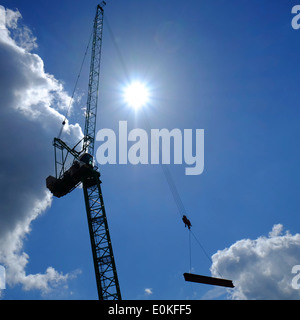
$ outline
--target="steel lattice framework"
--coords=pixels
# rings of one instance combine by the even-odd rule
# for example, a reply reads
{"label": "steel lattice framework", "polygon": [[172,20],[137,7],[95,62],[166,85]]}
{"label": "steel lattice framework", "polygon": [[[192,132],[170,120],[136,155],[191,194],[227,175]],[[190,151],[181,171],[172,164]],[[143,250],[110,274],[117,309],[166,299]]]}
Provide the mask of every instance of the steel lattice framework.
{"label": "steel lattice framework", "polygon": [[[81,140],[72,148],[59,138],[55,138],[53,143],[55,151],[55,177],[49,176],[46,180],[46,185],[53,195],[59,198],[66,195],[74,189],[82,182],[83,188],[92,252],[99,300],[121,300],[121,296],[115,261],[113,253],[111,241],[105,209],[101,187],[100,173],[97,167],[93,165],[95,135],[97,111],[99,85],[102,42],[104,11],[103,8],[106,3],[104,1],[97,7],[93,30],[93,38],[87,103],[85,122],[84,138]],[[82,150],[77,152],[77,149],[82,144]]]}
{"label": "steel lattice framework", "polygon": [[[121,300],[121,296],[113,251],[109,231],[105,209],[101,188],[100,173],[94,170],[93,176],[89,175],[83,179],[83,186],[86,208],[93,257],[99,300]],[[96,179],[97,183],[94,185],[90,186],[90,179]]]}
{"label": "steel lattice framework", "polygon": [[94,145],[96,124],[97,110],[98,101],[99,85],[102,44],[103,30],[104,12],[103,8],[104,4],[97,6],[96,16],[94,21],[93,34],[92,52],[90,68],[89,81],[87,102],[86,113],[86,119],[85,124],[83,149],[87,152],[92,155],[94,154]]}
{"label": "steel lattice framework", "polygon": [[[111,242],[107,220],[103,198],[101,188],[100,173],[95,170],[90,174],[82,179],[90,236],[94,265],[97,285],[98,295],[100,300],[121,300],[121,296],[114,257]],[[92,51],[89,80],[87,104],[85,127],[84,135],[83,150],[94,156],[94,147],[96,123],[99,85],[100,69],[102,42],[104,14],[103,6],[106,5],[104,1],[101,5],[98,5],[94,22]],[[98,183],[90,185],[90,181],[94,181],[95,178]]]}

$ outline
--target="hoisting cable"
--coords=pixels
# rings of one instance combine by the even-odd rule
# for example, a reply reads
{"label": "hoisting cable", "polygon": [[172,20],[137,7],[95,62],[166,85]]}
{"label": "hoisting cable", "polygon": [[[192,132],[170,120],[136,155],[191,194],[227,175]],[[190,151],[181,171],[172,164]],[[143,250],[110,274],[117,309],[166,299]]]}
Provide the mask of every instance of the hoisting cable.
{"label": "hoisting cable", "polygon": [[189,255],[190,261],[189,261],[190,263],[189,270],[190,274],[192,271],[192,260],[191,245],[191,232],[189,232]]}
{"label": "hoisting cable", "polygon": [[[192,231],[191,229],[190,232],[193,236],[196,241],[204,253],[207,258],[211,263],[212,265],[213,263],[213,262],[211,258],[201,243],[197,238],[193,232]],[[221,278],[223,278],[222,274],[217,270],[218,271],[216,271]]]}
{"label": "hoisting cable", "polygon": [[183,203],[177,189],[173,179],[169,170],[166,165],[160,164],[162,170],[168,185],[174,200],[178,210],[179,215],[180,213],[181,219],[185,214],[186,216],[186,211]]}
{"label": "hoisting cable", "polygon": [[[165,164],[159,163],[162,170],[175,203],[177,207],[177,211],[182,219],[186,215],[186,210],[179,193],[173,179],[169,169]],[[125,75],[129,82],[129,74],[121,52],[117,43],[116,39],[108,21],[107,16],[105,20],[111,37],[117,53],[119,59]],[[192,267],[191,239],[190,233],[192,234],[198,244],[203,252],[207,259],[212,263],[212,260],[208,254],[204,247],[201,243],[196,237],[194,233],[189,229],[189,249],[190,271]],[[144,117],[148,131],[151,129],[150,123],[147,114],[143,108],[144,113]],[[158,140],[153,143],[158,143],[159,147],[161,147]],[[159,148],[159,152],[161,155],[161,151]]]}
{"label": "hoisting cable", "polygon": [[[169,171],[167,167],[164,165],[160,163],[163,173],[168,184],[170,190],[172,194],[179,213],[181,217],[185,215],[186,211],[184,206],[179,195],[176,187]],[[128,81],[129,81],[129,74],[120,49],[118,45],[115,37],[108,20],[107,15],[106,16],[105,21],[115,48],[122,67],[125,75]],[[150,130],[150,124],[146,112],[144,112],[144,118],[146,122],[146,124],[148,128],[146,129]]]}
{"label": "hoisting cable", "polygon": [[113,32],[107,17],[107,15],[105,15],[104,20],[105,24],[106,22],[107,28],[108,30],[114,46],[118,57],[120,61],[122,67],[125,75],[128,82],[130,81],[128,70],[125,63],[121,52],[117,43],[116,37],[115,36]]}
{"label": "hoisting cable", "polygon": [[189,229],[190,233],[191,233],[198,244],[207,258],[212,264],[213,262],[211,258],[208,253],[207,253],[205,249],[201,243],[197,238],[191,229],[190,231]]}
{"label": "hoisting cable", "polygon": [[61,135],[65,124],[69,114],[72,104],[77,87],[79,79],[80,78],[84,63],[88,52],[93,34],[93,31],[92,31],[89,39],[88,44],[86,48],[82,62],[77,77],[73,90],[72,95],[70,99],[68,107],[65,114],[64,119],[61,126],[58,136],[59,139]]}
{"label": "hoisting cable", "polygon": [[[168,185],[178,210],[178,212],[181,217],[182,218],[186,216],[186,210],[181,198],[170,171],[167,166],[160,163],[163,173]],[[197,242],[207,259],[212,263],[212,260],[208,254],[204,247],[201,243],[196,237],[195,235],[190,228],[188,228],[190,233],[191,233]],[[146,122],[146,124],[148,128],[146,129],[150,130],[150,123],[146,112],[144,110],[144,118]],[[190,255],[190,270],[191,268],[191,239],[190,242],[190,247],[189,251]],[[154,141],[154,143],[160,143],[158,142],[158,141]],[[161,150],[158,151],[161,153]],[[161,148],[160,144],[159,145]]]}

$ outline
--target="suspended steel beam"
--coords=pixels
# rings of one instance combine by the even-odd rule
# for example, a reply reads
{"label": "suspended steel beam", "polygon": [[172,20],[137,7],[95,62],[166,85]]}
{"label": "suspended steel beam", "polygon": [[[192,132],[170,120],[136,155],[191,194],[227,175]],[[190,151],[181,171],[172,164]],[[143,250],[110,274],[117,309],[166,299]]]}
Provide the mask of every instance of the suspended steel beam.
{"label": "suspended steel beam", "polygon": [[184,273],[185,282],[186,281],[199,283],[206,284],[220,286],[225,287],[234,288],[233,282],[231,280],[218,278],[210,277],[199,275],[188,273]]}

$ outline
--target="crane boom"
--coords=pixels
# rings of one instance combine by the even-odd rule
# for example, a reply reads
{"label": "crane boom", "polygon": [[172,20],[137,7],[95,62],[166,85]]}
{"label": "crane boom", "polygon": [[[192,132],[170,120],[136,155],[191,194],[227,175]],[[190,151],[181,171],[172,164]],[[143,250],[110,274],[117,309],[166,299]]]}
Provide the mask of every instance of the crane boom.
{"label": "crane boom", "polygon": [[99,86],[100,70],[101,54],[103,30],[104,10],[103,8],[106,3],[103,1],[97,8],[96,15],[94,20],[93,35],[92,52],[90,68],[89,81],[87,102],[86,111],[86,116],[84,134],[83,150],[94,156],[94,148],[95,134],[96,124],[97,110],[98,98]]}

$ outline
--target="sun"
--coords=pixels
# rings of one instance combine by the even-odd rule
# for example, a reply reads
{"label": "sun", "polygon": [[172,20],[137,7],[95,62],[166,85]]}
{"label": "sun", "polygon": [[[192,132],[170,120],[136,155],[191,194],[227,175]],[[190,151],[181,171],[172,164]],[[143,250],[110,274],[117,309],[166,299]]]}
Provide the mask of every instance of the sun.
{"label": "sun", "polygon": [[149,91],[146,85],[140,82],[133,82],[126,87],[124,91],[124,97],[127,104],[134,109],[137,110],[143,107],[148,103],[149,99]]}

